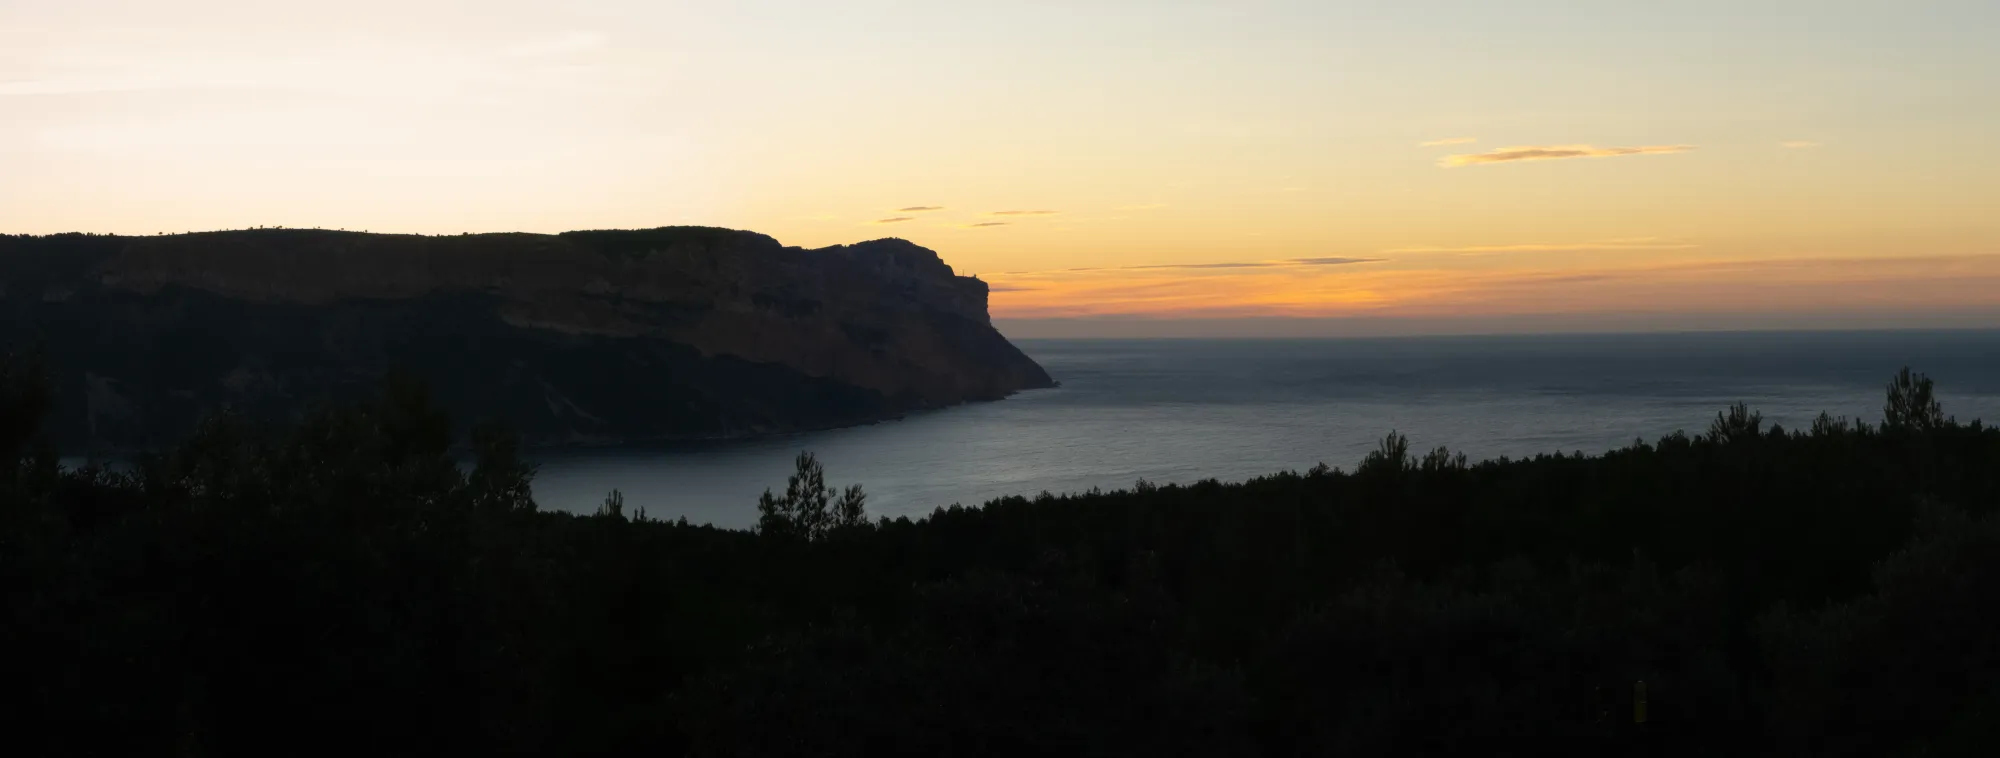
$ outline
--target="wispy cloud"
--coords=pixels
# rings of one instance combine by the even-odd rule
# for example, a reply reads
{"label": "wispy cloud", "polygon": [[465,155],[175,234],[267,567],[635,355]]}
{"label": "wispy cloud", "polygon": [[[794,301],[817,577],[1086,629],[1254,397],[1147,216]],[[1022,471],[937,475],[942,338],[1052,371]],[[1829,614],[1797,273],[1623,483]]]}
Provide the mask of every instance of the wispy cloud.
{"label": "wispy cloud", "polygon": [[1697,244],[1660,241],[1656,238],[1642,237],[1571,243],[1537,243],[1459,246],[1419,246],[1388,249],[1381,251],[1386,254],[1444,254],[1473,255],[1544,252],[1634,251],[1651,250],[1677,250],[1698,248]]}
{"label": "wispy cloud", "polygon": [[1049,270],[1004,272],[1005,275],[1060,275],[1087,272],[1168,270],[1203,270],[1266,269],[1292,267],[1328,266],[1377,262],[1385,260],[1378,258],[1332,257],[1310,257],[1280,260],[1185,263],[1140,265],[1133,266],[1076,268]]}
{"label": "wispy cloud", "polygon": [[901,216],[874,220],[872,223],[877,224],[888,224],[904,222],[914,220],[914,217]]}
{"label": "wispy cloud", "polygon": [[1109,271],[1114,269],[1099,267],[1081,267],[1079,268],[1000,272],[998,276],[1020,276],[1075,273],[1086,272]]}
{"label": "wispy cloud", "polygon": [[1272,268],[1298,266],[1326,266],[1378,262],[1384,260],[1379,258],[1325,257],[1312,257],[1269,261],[1200,263],[1186,264],[1164,264],[1122,267],[1129,270],[1158,269],[1227,269],[1250,268]]}
{"label": "wispy cloud", "polygon": [[1365,309],[1384,299],[1376,290],[1385,276],[1402,276],[1377,269],[1351,274],[1324,269],[1257,266],[1223,272],[1178,270],[1108,271],[1081,276],[1037,278],[1022,283],[1034,289],[994,298],[995,315],[1016,318],[1105,315],[1184,316],[1198,313],[1218,316]]}
{"label": "wispy cloud", "polygon": [[1448,168],[1514,162],[1582,158],[1602,158],[1638,155],[1670,154],[1687,152],[1696,149],[1693,145],[1670,145],[1627,147],[1597,147],[1589,145],[1565,145],[1561,146],[1525,146],[1505,147],[1482,153],[1449,155],[1439,160],[1439,165]]}
{"label": "wispy cloud", "polygon": [[1059,211],[1051,210],[1008,210],[991,212],[986,215],[999,216],[1028,216],[1051,215],[1059,213]]}
{"label": "wispy cloud", "polygon": [[945,208],[941,206],[912,206],[898,209],[898,212],[903,213],[926,212],[944,210]]}
{"label": "wispy cloud", "polygon": [[1792,141],[1785,141],[1780,143],[1781,148],[1796,149],[1814,148],[1822,146],[1822,143],[1813,141],[1796,140]]}
{"label": "wispy cloud", "polygon": [[1473,143],[1479,141],[1475,138],[1465,137],[1456,137],[1433,140],[1419,143],[1419,147],[1431,147],[1446,146]]}
{"label": "wispy cloud", "polygon": [[1312,258],[1304,258],[1292,259],[1286,262],[1293,265],[1320,266],[1341,265],[1376,262],[1380,262],[1384,259],[1374,258],[1330,257],[1316,257]]}
{"label": "wispy cloud", "polygon": [[1283,265],[1275,262],[1219,262],[1215,263],[1163,264],[1122,267],[1131,270],[1166,269],[1221,269],[1244,268],[1264,268]]}
{"label": "wispy cloud", "polygon": [[1674,263],[1621,260],[1581,269],[1562,266],[1497,269],[1459,269],[1421,266],[1365,267],[1355,270],[1256,268],[1224,273],[1192,271],[1114,271],[1075,277],[1050,276],[1007,282],[1034,288],[995,299],[995,318],[1128,316],[1170,318],[1266,316],[1307,317],[1427,317],[1506,318],[1537,314],[1770,314],[1823,312],[1836,302],[1849,319],[1868,312],[1889,313],[1914,309],[1984,308],[1989,312],[1996,305],[1992,294],[2000,283],[2000,255],[1758,260],[1697,260]]}
{"label": "wispy cloud", "polygon": [[962,228],[978,228],[1006,226],[1011,222],[976,222],[978,223],[967,224]]}
{"label": "wispy cloud", "polygon": [[1034,291],[1038,288],[1018,285],[1004,284],[989,284],[988,288],[990,292],[1023,292]]}

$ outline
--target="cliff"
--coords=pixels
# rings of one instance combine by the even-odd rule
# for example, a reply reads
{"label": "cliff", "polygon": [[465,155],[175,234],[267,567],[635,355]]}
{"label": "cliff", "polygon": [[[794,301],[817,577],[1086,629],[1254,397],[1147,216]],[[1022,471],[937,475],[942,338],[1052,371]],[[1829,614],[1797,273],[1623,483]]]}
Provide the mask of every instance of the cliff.
{"label": "cliff", "polygon": [[74,235],[0,238],[0,341],[43,344],[57,392],[53,430],[64,449],[124,449],[177,439],[206,413],[224,409],[257,416],[295,415],[313,403],[373,391],[391,369],[417,374],[460,422],[503,419],[533,443],[705,438],[770,433],[859,423],[1052,385],[1047,374],[990,326],[985,283],[956,275],[934,252],[896,238],[816,250],[784,246],[766,235],[724,229],[679,227],[648,230],[431,237],[310,230],[252,230],[149,237]]}

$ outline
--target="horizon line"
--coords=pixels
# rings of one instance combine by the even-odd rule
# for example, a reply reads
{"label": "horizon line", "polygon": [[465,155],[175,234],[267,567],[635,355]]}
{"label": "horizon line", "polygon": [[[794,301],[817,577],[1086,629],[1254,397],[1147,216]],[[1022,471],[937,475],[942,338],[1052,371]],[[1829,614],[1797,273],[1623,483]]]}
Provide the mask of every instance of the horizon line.
{"label": "horizon line", "polygon": [[[1010,340],[1153,340],[1258,341],[1415,339],[1436,338],[1501,337],[1632,336],[1755,334],[1901,333],[2000,333],[2000,325],[1810,324],[1726,326],[1664,326],[1656,328],[1634,325],[1592,329],[1527,329],[1511,331],[1464,331],[1450,330],[1373,333],[1307,334],[1236,333],[1232,334],[1047,334],[1017,335],[1008,333],[1010,325],[1036,322],[1085,321],[1081,326],[1093,323],[1085,320],[1041,319],[1007,319],[995,318],[992,325]],[[1296,322],[1330,321],[1334,319],[1246,317],[1242,318],[1203,320],[1208,325],[1246,325],[1264,320],[1284,320]],[[1149,322],[1097,320],[1096,324],[1170,323],[1174,320],[1163,319]],[[1966,313],[1959,317],[1992,317],[1996,314]]]}

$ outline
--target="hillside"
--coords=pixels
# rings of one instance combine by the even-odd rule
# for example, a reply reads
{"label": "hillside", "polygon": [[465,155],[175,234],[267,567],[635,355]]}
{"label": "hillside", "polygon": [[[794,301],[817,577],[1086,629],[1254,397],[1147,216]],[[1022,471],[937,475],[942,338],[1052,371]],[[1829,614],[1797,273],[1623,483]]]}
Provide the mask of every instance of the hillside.
{"label": "hillside", "polygon": [[32,445],[44,397],[32,372],[0,355],[0,628],[0,680],[19,684],[10,745],[15,755],[284,755],[1109,756],[1991,756],[2000,742],[2000,560],[2000,430],[1945,417],[1926,377],[1898,375],[1878,424],[1823,417],[1806,429],[1780,430],[1739,404],[1695,436],[1677,432],[1598,455],[1562,454],[1477,462],[1392,435],[1349,472],[1324,466],[1249,480],[1006,499],[914,519],[870,520],[862,492],[805,456],[791,481],[771,481],[755,532],[659,521],[613,493],[595,516],[538,510],[530,468],[503,438],[483,438],[469,472],[448,451],[447,421],[409,384],[285,429],[216,424],[129,474],[62,468]]}
{"label": "hillside", "polygon": [[292,417],[316,402],[352,399],[392,371],[408,371],[432,386],[456,420],[504,420],[533,444],[738,436],[860,423],[1052,385],[1049,376],[990,326],[985,283],[955,274],[934,252],[896,238],[815,250],[784,246],[766,235],[724,229],[678,227],[647,230],[430,237],[313,230],[265,229],[148,237],[69,235],[0,238],[0,342],[45,345],[55,394],[51,434],[62,449],[130,450],[181,438],[203,414],[223,408],[259,417]]}

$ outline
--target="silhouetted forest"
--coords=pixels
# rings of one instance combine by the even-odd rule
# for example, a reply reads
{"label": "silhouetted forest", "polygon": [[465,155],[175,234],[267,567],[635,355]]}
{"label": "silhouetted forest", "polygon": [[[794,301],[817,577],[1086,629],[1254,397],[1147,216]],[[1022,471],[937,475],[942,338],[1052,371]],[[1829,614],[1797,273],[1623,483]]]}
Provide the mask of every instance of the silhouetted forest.
{"label": "silhouetted forest", "polygon": [[791,483],[763,498],[755,532],[655,521],[612,494],[594,517],[537,511],[513,437],[490,427],[473,435],[471,467],[453,458],[452,426],[418,385],[394,380],[375,401],[321,410],[283,428],[214,417],[183,444],[140,459],[129,471],[63,468],[36,429],[50,399],[32,359],[14,359],[0,371],[0,580],[5,582],[0,678],[7,686],[9,755],[532,754],[591,755],[1526,755],[1596,746],[1602,755],[1948,756],[1996,754],[2000,716],[2000,432],[1943,416],[1926,378],[1905,371],[1892,380],[1880,423],[1822,417],[1808,429],[1780,430],[1743,406],[1724,410],[1701,435],[1674,434],[1605,453],[1477,462],[1391,435],[1352,472],[1322,467],[1246,481],[1006,499],[914,520],[867,520],[862,490],[836,491],[808,455]]}

